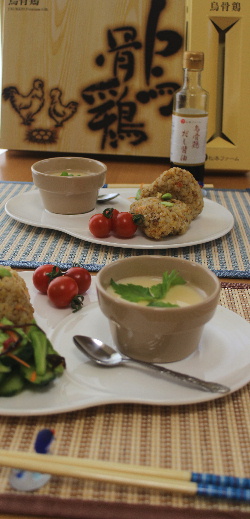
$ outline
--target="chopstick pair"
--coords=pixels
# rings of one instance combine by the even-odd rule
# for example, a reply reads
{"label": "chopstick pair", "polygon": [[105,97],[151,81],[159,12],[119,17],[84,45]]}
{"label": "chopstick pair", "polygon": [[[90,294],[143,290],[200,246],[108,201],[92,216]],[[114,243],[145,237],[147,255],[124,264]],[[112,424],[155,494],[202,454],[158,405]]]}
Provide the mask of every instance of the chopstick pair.
{"label": "chopstick pair", "polygon": [[250,479],[208,474],[193,473],[188,471],[161,468],[126,464],[61,456],[39,454],[26,452],[10,451],[0,450],[0,465],[3,466],[36,472],[47,473],[60,476],[73,477],[123,485],[129,485],[146,488],[160,490],[172,493],[179,493],[189,495],[194,495],[250,501]]}

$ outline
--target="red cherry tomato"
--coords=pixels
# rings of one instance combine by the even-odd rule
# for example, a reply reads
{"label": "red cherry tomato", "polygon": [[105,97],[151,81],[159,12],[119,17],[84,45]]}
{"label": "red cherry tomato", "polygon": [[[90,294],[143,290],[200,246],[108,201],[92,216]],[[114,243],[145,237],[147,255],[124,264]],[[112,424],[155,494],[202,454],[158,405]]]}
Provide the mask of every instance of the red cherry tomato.
{"label": "red cherry tomato", "polygon": [[114,230],[115,228],[116,221],[118,214],[119,216],[119,211],[117,209],[113,209],[112,213],[111,222],[111,229]]}
{"label": "red cherry tomato", "polygon": [[116,209],[112,207],[110,208],[106,208],[103,212],[102,214],[107,218],[110,219],[111,223],[111,230],[114,230],[116,219],[119,213],[120,212]]}
{"label": "red cherry tomato", "polygon": [[66,271],[65,275],[70,277],[75,280],[78,286],[78,294],[82,294],[86,292],[89,288],[91,284],[91,276],[90,274],[85,268],[81,267],[72,267]]}
{"label": "red cherry tomato", "polygon": [[50,283],[53,278],[52,272],[54,268],[55,273],[60,271],[59,267],[57,267],[51,264],[40,265],[34,272],[33,275],[33,283],[36,289],[42,293],[47,294],[48,287]]}
{"label": "red cherry tomato", "polygon": [[110,234],[111,228],[111,219],[106,217],[102,214],[100,213],[92,215],[92,216],[89,221],[89,229],[90,231],[94,236],[98,238],[102,238],[106,237]]}
{"label": "red cherry tomato", "polygon": [[76,281],[70,277],[63,275],[51,281],[49,285],[47,293],[50,301],[58,308],[62,308],[70,306],[71,303],[74,297],[78,295],[78,286]]}
{"label": "red cherry tomato", "polygon": [[132,237],[135,233],[137,229],[137,225],[134,223],[132,214],[128,212],[120,212],[117,216],[114,222],[114,231],[118,237],[124,238],[128,238]]}

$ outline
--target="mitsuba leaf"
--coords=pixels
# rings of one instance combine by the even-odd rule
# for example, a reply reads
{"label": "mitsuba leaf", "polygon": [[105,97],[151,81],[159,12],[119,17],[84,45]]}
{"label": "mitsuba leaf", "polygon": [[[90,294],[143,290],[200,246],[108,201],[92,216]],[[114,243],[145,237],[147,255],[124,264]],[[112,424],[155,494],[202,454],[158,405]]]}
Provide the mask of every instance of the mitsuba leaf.
{"label": "mitsuba leaf", "polygon": [[111,285],[115,292],[123,298],[131,302],[148,301],[151,303],[147,306],[166,306],[164,307],[179,306],[168,303],[160,302],[159,300],[163,299],[171,287],[175,285],[185,284],[186,282],[179,274],[176,270],[172,270],[169,275],[167,271],[163,273],[162,279],[162,283],[159,283],[150,287],[144,287],[140,285],[130,284],[123,284],[117,283],[111,278]]}
{"label": "mitsuba leaf", "polygon": [[150,292],[154,298],[158,299],[162,299],[167,293],[172,286],[176,285],[185,284],[186,282],[179,274],[176,270],[172,270],[170,274],[169,275],[167,271],[163,273],[162,282],[162,283],[155,285],[151,286],[150,288]]}
{"label": "mitsuba leaf", "polygon": [[152,297],[150,293],[149,288],[138,285],[130,284],[122,284],[116,283],[112,278],[111,281],[111,285],[115,292],[123,298],[131,302],[136,302],[144,300],[148,301],[152,300]]}
{"label": "mitsuba leaf", "polygon": [[176,285],[181,285],[186,283],[186,282],[179,274],[176,270],[172,270],[169,275],[166,271],[163,275],[163,281],[164,291],[165,289],[164,295],[168,292],[170,288]]}

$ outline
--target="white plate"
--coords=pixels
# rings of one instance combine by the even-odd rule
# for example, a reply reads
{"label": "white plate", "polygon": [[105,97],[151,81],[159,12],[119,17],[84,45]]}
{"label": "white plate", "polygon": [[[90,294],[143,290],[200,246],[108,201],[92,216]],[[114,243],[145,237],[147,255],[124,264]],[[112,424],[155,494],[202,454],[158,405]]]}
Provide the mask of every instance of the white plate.
{"label": "white plate", "polygon": [[[77,215],[63,215],[51,213],[44,209],[38,189],[33,191],[15,196],[8,201],[5,206],[6,213],[13,218],[25,224],[62,231],[74,237],[94,243],[117,247],[142,249],[164,249],[190,246],[211,241],[223,236],[231,230],[234,224],[234,220],[232,215],[226,208],[219,204],[204,198],[204,208],[202,212],[191,224],[188,230],[184,235],[174,236],[158,241],[149,239],[138,230],[132,238],[124,240],[113,235],[103,239],[95,238],[90,232],[88,228],[88,223],[92,214],[103,211],[107,207],[114,207],[121,211],[128,211],[135,193],[135,189],[121,188],[120,190],[121,195],[107,204],[98,205],[94,211],[85,214]],[[107,188],[100,189],[100,194],[111,192],[113,191]]]}
{"label": "white plate", "polygon": [[[83,334],[97,337],[112,345],[107,319],[103,316],[96,302],[95,284],[93,280],[89,294],[85,299],[85,306],[80,312],[73,314],[69,309],[63,310],[54,309],[48,304],[47,296],[39,295],[32,286],[32,272],[22,273],[30,292],[31,299],[36,311],[35,316],[38,322],[48,334],[58,352],[66,357],[67,371],[51,386],[38,393],[26,390],[19,395],[9,398],[0,398],[0,414],[10,416],[24,416],[56,414],[111,403],[136,403],[156,405],[184,405],[204,402],[223,397],[219,394],[209,393],[172,382],[165,376],[129,364],[111,368],[98,367],[88,360],[75,346],[72,339],[74,334]],[[169,364],[170,368],[209,380],[216,381],[231,387],[231,393],[242,387],[250,381],[250,324],[238,315],[218,305],[215,316],[205,327],[199,349],[185,360]]]}

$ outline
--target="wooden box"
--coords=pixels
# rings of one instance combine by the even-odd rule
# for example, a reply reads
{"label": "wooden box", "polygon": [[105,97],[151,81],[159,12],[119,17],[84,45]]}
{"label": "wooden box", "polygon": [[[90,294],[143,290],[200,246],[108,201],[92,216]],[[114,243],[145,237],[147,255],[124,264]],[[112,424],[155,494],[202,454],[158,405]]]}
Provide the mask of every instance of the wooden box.
{"label": "wooden box", "polygon": [[88,154],[112,154],[142,156],[169,157],[172,104],[173,93],[182,84],[182,61],[184,42],[185,0],[3,0],[1,13],[2,37],[2,83],[0,148]]}
{"label": "wooden box", "polygon": [[202,76],[202,86],[210,92],[206,169],[247,170],[250,164],[249,127],[250,110],[248,100],[250,73],[248,20],[250,15],[250,0],[231,1],[191,0],[1,0],[2,79],[0,148],[66,153],[98,154],[169,158],[170,152],[171,122],[173,92],[183,83],[182,57],[185,49],[203,51],[205,55],[205,66]]}
{"label": "wooden box", "polygon": [[186,0],[186,22],[187,32],[186,36],[187,48],[191,50],[202,50],[205,55],[205,65],[202,77],[202,85],[210,93],[207,144],[207,160],[206,169],[235,170],[250,170],[250,150],[249,141],[250,135],[249,124],[250,116],[249,93],[250,70],[249,49],[250,38],[249,34],[250,4],[249,0],[232,1]]}

